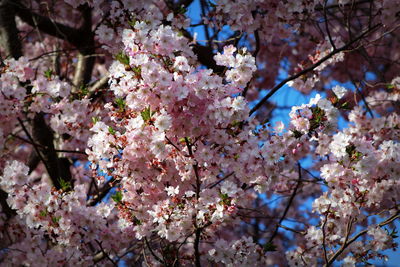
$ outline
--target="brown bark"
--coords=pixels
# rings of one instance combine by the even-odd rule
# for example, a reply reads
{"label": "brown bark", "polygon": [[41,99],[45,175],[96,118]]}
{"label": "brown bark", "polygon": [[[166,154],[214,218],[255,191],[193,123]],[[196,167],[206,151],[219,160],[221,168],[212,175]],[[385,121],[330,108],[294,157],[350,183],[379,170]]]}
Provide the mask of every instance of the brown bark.
{"label": "brown bark", "polygon": [[0,0],[0,44],[5,53],[5,57],[12,57],[17,59],[22,56],[21,44],[18,38],[18,31],[16,26],[15,17],[15,10],[12,5],[10,0]]}

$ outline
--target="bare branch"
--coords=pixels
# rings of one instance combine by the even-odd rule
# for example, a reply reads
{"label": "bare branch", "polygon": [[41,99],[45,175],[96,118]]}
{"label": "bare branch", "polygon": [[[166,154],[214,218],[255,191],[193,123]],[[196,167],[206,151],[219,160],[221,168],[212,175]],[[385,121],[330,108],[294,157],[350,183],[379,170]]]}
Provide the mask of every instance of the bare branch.
{"label": "bare branch", "polygon": [[95,62],[95,57],[89,56],[95,53],[94,44],[94,34],[92,31],[92,9],[86,4],[79,7],[82,14],[83,19],[83,23],[79,30],[82,34],[81,39],[81,45],[78,56],[78,61],[75,70],[73,81],[75,88],[79,88],[80,86],[85,85],[90,82],[93,69]]}
{"label": "bare branch", "polygon": [[[198,199],[200,196],[200,192],[201,182],[198,170],[198,165],[196,161],[195,164],[192,165],[195,173],[196,181],[196,198]],[[194,158],[192,149],[192,145],[187,137],[185,137],[185,141],[188,148],[189,154],[190,157]]]}
{"label": "bare branch", "polygon": [[97,90],[102,88],[106,86],[108,82],[109,78],[108,74],[104,76],[95,82],[93,84],[89,89],[89,91],[91,94],[97,91]]}
{"label": "bare branch", "polygon": [[325,215],[324,221],[322,226],[323,242],[323,246],[324,258],[326,265],[328,262],[328,260],[326,246],[326,234],[325,229],[329,213],[331,205],[330,207],[330,204]]}
{"label": "bare branch", "polygon": [[115,184],[119,182],[120,180],[114,177],[113,177],[108,181],[107,181],[99,191],[100,192],[87,201],[87,205],[92,206],[94,206],[100,202],[110,191],[115,185]]}
{"label": "bare branch", "polygon": [[290,197],[286,207],[278,223],[275,228],[275,229],[268,242],[269,243],[271,243],[276,236],[278,232],[278,230],[281,224],[285,218],[290,208],[299,188],[302,181],[302,177],[301,166],[299,162],[298,165],[298,173],[299,175],[297,183]]}
{"label": "bare branch", "polygon": [[[350,220],[349,225],[351,226],[347,228],[348,235],[347,233],[346,238],[341,247],[329,260],[325,267],[330,267],[333,263],[347,247],[355,241],[361,236],[367,233],[369,229],[366,229],[360,232],[353,237],[354,238],[348,239],[348,238],[351,228],[353,220]],[[378,224],[379,227],[382,227],[386,225],[391,223],[400,218],[400,211],[397,211],[396,213],[384,221]]]}
{"label": "bare branch", "polygon": [[145,243],[150,252],[155,259],[159,262],[165,266],[165,262],[159,257],[158,257],[152,249],[148,241],[147,237],[143,238],[145,239]]}
{"label": "bare branch", "polygon": [[325,0],[323,7],[324,15],[324,19],[325,27],[328,37],[329,40],[331,45],[334,49],[335,51],[336,49],[336,47],[331,35],[328,23],[328,21],[326,7],[328,0]]}
{"label": "bare branch", "polygon": [[201,267],[200,254],[199,248],[200,242],[201,233],[202,229],[201,228],[197,228],[195,234],[194,248],[195,252],[195,266],[197,267]]}
{"label": "bare branch", "polygon": [[80,46],[82,37],[82,33],[77,29],[54,21],[49,18],[35,13],[30,9],[24,6],[21,2],[17,0],[13,2],[16,13],[23,21],[33,27],[38,27],[39,30],[45,33],[59,38],[65,40],[78,47]]}

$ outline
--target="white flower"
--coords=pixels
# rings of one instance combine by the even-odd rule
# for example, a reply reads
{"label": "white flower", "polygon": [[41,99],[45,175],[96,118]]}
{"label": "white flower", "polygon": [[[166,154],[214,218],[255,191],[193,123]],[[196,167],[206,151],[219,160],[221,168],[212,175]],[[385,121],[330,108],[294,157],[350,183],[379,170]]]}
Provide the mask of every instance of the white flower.
{"label": "white flower", "polygon": [[343,267],[354,267],[356,262],[356,259],[355,258],[351,256],[347,256],[344,260],[344,262],[342,266]]}
{"label": "white flower", "polygon": [[224,206],[220,204],[217,204],[216,207],[216,209],[212,215],[211,220],[213,222],[217,221],[218,220],[223,218],[224,214]]}
{"label": "white flower", "polygon": [[320,99],[317,104],[317,106],[325,111],[329,112],[330,111],[334,108],[330,101],[329,101],[325,99]]}
{"label": "white flower", "polygon": [[180,234],[181,231],[177,230],[179,229],[174,228],[169,228],[171,229],[166,229],[165,234],[165,238],[170,241],[173,242],[177,240],[180,236]]}
{"label": "white flower", "polygon": [[294,126],[296,130],[305,133],[307,133],[309,129],[310,125],[309,120],[305,118],[301,117],[299,117],[291,121],[292,125]]}
{"label": "white flower", "polygon": [[129,120],[127,127],[127,128],[131,130],[134,129],[140,129],[144,124],[144,122],[142,116],[137,116],[137,117],[130,119]]}
{"label": "white flower", "polygon": [[339,99],[340,99],[347,93],[347,89],[346,89],[343,87],[338,85],[334,87],[333,88],[332,90],[337,97]]}
{"label": "white flower", "polygon": [[315,105],[317,105],[321,98],[321,95],[320,94],[316,94],[316,96],[310,100],[309,104],[310,106]]}
{"label": "white flower", "polygon": [[230,197],[234,196],[239,190],[236,184],[230,181],[225,181],[222,186],[221,188],[221,192],[222,194],[226,194]]}
{"label": "white flower", "polygon": [[165,143],[165,139],[164,141],[165,135],[162,133],[158,133],[154,135],[154,139],[152,141],[150,145],[150,149],[155,156],[160,160],[164,160],[168,153]]}
{"label": "white flower", "polygon": [[373,249],[377,251],[384,249],[387,247],[387,242],[390,241],[391,237],[387,234],[387,232],[378,226],[374,225],[370,225],[367,234],[374,238],[373,239],[371,242],[372,246],[373,244]]}
{"label": "white flower", "polygon": [[165,189],[166,191],[168,196],[174,196],[178,194],[179,194],[179,184],[178,186],[174,188],[175,187],[170,186]]}
{"label": "white flower", "polygon": [[227,46],[225,46],[224,49],[224,54],[229,55],[233,55],[233,53],[237,50],[235,46],[231,45]]}
{"label": "white flower", "polygon": [[232,107],[235,111],[239,111],[246,110],[246,102],[244,98],[245,97],[239,96],[237,97],[233,100]]}
{"label": "white flower", "polygon": [[329,147],[334,155],[339,158],[347,155],[346,148],[350,143],[351,138],[352,137],[341,132],[339,132],[339,133],[333,136],[333,140],[329,146]]}
{"label": "white flower", "polygon": [[107,217],[109,216],[111,212],[114,207],[111,205],[109,205],[103,202],[101,202],[97,207],[99,208],[96,211],[96,213],[106,218]]}
{"label": "white flower", "polygon": [[164,113],[163,113],[158,116],[157,117],[154,124],[156,128],[162,131],[168,130],[171,126],[171,118],[168,114]]}
{"label": "white flower", "polygon": [[185,194],[185,196],[189,198],[194,196],[196,193],[193,191],[186,191]]}
{"label": "white flower", "polygon": [[307,231],[306,238],[311,241],[309,241],[307,242],[313,241],[318,243],[322,243],[323,239],[323,233],[321,229],[317,229],[315,226],[311,226]]}
{"label": "white flower", "polygon": [[26,165],[21,162],[20,162],[16,160],[12,161],[7,162],[3,172],[3,176],[0,176],[0,185],[8,192],[9,192],[13,189],[15,185],[21,186],[27,182],[29,169]]}
{"label": "white flower", "polygon": [[285,124],[281,121],[279,121],[275,123],[275,125],[274,129],[277,133],[281,133],[284,129],[285,128]]}
{"label": "white flower", "polygon": [[175,59],[174,68],[175,68],[181,71],[190,71],[190,66],[189,66],[187,58],[182,56],[177,56]]}
{"label": "white flower", "polygon": [[110,28],[104,25],[100,25],[96,31],[96,33],[100,41],[104,42],[111,41],[114,37],[114,31]]}
{"label": "white flower", "polygon": [[172,21],[172,20],[174,17],[174,15],[172,11],[171,13],[169,13],[166,19],[168,21]]}

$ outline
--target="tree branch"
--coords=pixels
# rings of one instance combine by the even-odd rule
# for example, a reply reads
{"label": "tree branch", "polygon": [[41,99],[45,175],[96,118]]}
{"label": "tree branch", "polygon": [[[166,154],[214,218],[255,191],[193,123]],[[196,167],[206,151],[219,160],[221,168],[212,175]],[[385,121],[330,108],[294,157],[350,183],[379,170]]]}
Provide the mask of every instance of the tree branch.
{"label": "tree branch", "polygon": [[201,228],[197,228],[195,234],[194,248],[195,252],[195,266],[197,267],[201,267],[200,254],[199,247],[200,243],[201,233],[202,229]]}
{"label": "tree branch", "polygon": [[[6,0],[0,0],[0,45],[5,51],[7,57],[10,56],[16,59],[22,56],[22,48],[20,40],[18,36],[18,31],[16,26],[15,17],[15,11],[12,5],[12,1]],[[0,188],[0,204],[2,208],[2,212],[4,212],[8,218],[12,217],[17,214],[7,203],[8,194]]]}
{"label": "tree branch", "polygon": [[367,30],[362,33],[357,37],[341,47],[337,49],[335,49],[317,62],[305,69],[287,78],[282,81],[268,92],[268,94],[259,101],[250,111],[249,116],[250,116],[262,106],[268,99],[288,82],[294,80],[303,75],[313,70],[319,66],[324,62],[329,59],[333,56],[343,51],[348,49],[350,46],[364,37],[368,34],[376,29],[382,25],[381,23],[380,23]]}
{"label": "tree branch", "polygon": [[114,186],[114,182],[116,182],[120,181],[113,177],[114,178],[112,178],[104,184],[104,186],[100,189],[99,193],[92,198],[87,201],[87,205],[92,206],[94,206],[100,202],[110,191]]}
{"label": "tree branch", "polygon": [[81,44],[78,55],[78,60],[77,64],[75,68],[75,72],[73,80],[73,85],[78,88],[85,85],[90,82],[93,68],[95,61],[95,57],[89,55],[95,54],[94,35],[92,31],[92,10],[88,5],[84,5],[80,7],[83,19],[83,23],[79,30],[82,34],[81,38]]}
{"label": "tree branch", "polygon": [[82,37],[82,33],[77,29],[54,21],[47,17],[35,13],[30,9],[24,6],[20,1],[16,0],[13,3],[16,13],[16,15],[20,17],[24,22],[28,24],[32,27],[37,27],[41,31],[45,33],[59,38],[65,40],[78,47],[80,46]]}
{"label": "tree branch", "polygon": [[145,243],[150,252],[155,259],[162,264],[165,265],[165,262],[159,257],[158,257],[152,249],[147,239],[147,237],[143,238],[145,239]]}
{"label": "tree branch", "polygon": [[6,57],[10,56],[16,59],[22,56],[22,49],[20,41],[18,37],[18,32],[15,21],[15,9],[13,8],[12,1],[8,0],[0,0],[0,45],[5,51]]}
{"label": "tree branch", "polygon": [[[352,220],[350,220],[350,226],[348,229],[348,233],[344,242],[340,249],[329,259],[328,263],[323,266],[327,267],[331,266],[336,259],[346,248],[360,237],[368,232],[368,228],[362,231],[357,234],[352,238],[348,241],[349,231],[351,230]],[[395,220],[400,218],[400,213],[398,210],[396,213],[384,221],[378,224],[379,227],[382,227],[395,221]]]}
{"label": "tree branch", "polygon": [[301,167],[299,162],[298,164],[298,171],[299,175],[297,183],[290,197],[286,207],[283,214],[278,223],[275,229],[268,242],[269,243],[271,243],[276,236],[278,232],[278,230],[282,222],[285,218],[288,212],[297,193],[299,187],[302,181]]}
{"label": "tree branch", "polygon": [[327,265],[328,261],[326,246],[326,234],[325,229],[328,217],[329,211],[331,206],[329,205],[328,209],[325,215],[324,221],[322,227],[323,240],[323,244],[324,260]]}
{"label": "tree branch", "polygon": [[[54,185],[57,189],[61,189],[60,179],[61,177],[66,178],[67,174],[64,173],[62,174],[59,173],[59,161],[56,153],[54,148],[53,139],[53,135],[50,128],[46,124],[43,117],[43,114],[36,114],[33,120],[33,126],[32,135],[29,134],[29,132],[20,118],[18,120],[23,130],[27,136],[30,142],[33,146],[37,155],[43,163]],[[39,147],[36,143],[46,148],[41,154]]]}

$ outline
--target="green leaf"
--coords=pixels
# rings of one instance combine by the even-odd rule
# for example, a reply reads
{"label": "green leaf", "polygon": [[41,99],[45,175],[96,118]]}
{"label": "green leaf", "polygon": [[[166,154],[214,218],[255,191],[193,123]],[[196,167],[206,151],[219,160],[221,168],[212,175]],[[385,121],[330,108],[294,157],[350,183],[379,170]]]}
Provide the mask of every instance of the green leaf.
{"label": "green leaf", "polygon": [[322,124],[325,119],[326,115],[324,110],[318,107],[313,107],[311,108],[313,116],[311,120],[310,121],[310,131],[312,131],[318,128]]}
{"label": "green leaf", "polygon": [[148,107],[144,109],[141,113],[142,118],[145,122],[150,121],[151,118],[154,113],[154,112],[151,111],[150,107]]}
{"label": "green leaf", "polygon": [[115,59],[119,61],[121,63],[125,65],[129,65],[129,56],[128,56],[123,52],[119,52],[119,53],[115,55]]}
{"label": "green leaf", "polygon": [[94,125],[95,124],[100,120],[98,117],[92,117],[92,121]]}
{"label": "green leaf", "polygon": [[131,25],[129,26],[134,27],[137,21],[136,19],[131,19],[133,20],[128,21],[128,25]]}
{"label": "green leaf", "polygon": [[121,111],[125,109],[126,104],[124,100],[125,99],[120,98],[116,98],[115,102],[117,106],[118,106]]}
{"label": "green leaf", "polygon": [[112,200],[116,202],[116,203],[120,203],[122,200],[122,198],[123,196],[121,191],[117,191],[114,195],[111,196]]}
{"label": "green leaf", "polygon": [[141,76],[141,66],[136,66],[132,68],[132,70],[135,74],[137,76]]}
{"label": "green leaf", "polygon": [[70,182],[63,179],[64,178],[59,178],[58,180],[60,184],[62,190],[66,192],[67,191],[68,191],[72,190],[72,186]]}
{"label": "green leaf", "polygon": [[231,204],[231,200],[226,192],[225,194],[220,193],[220,196],[222,200],[222,203],[226,205],[230,205]]}
{"label": "green leaf", "polygon": [[133,216],[132,220],[133,218],[133,224],[136,225],[142,225],[142,222],[135,216]]}
{"label": "green leaf", "polygon": [[44,75],[47,79],[51,79],[51,78],[53,74],[53,70],[51,69],[46,69],[48,70],[44,71]]}
{"label": "green leaf", "polygon": [[398,233],[396,226],[390,233],[389,230],[385,228],[385,229],[388,234],[389,235],[393,238],[398,238],[398,236],[399,238]]}
{"label": "green leaf", "polygon": [[362,153],[356,150],[356,146],[353,144],[348,144],[350,145],[346,146],[346,152],[350,158],[351,161],[358,161],[363,155]]}
{"label": "green leaf", "polygon": [[223,200],[229,199],[228,198],[228,194],[226,193],[222,194],[221,192],[220,196],[222,199]]}
{"label": "green leaf", "polygon": [[53,223],[56,223],[54,224],[58,223],[61,218],[61,216],[55,216],[51,218]]}
{"label": "green leaf", "polygon": [[177,14],[185,14],[187,12],[187,8],[186,8],[183,6],[182,6],[177,10]]}
{"label": "green leaf", "polygon": [[389,89],[392,89],[396,87],[392,84],[388,84],[385,86]]}
{"label": "green leaf", "polygon": [[46,217],[48,213],[47,210],[48,209],[43,209],[45,210],[41,210],[39,214],[41,217]]}
{"label": "green leaf", "polygon": [[116,131],[112,128],[114,127],[109,126],[108,129],[109,133],[113,135],[117,134],[116,133]]}
{"label": "green leaf", "polygon": [[346,146],[346,152],[350,157],[354,152],[355,150],[356,152],[356,148],[354,144],[350,144]]}
{"label": "green leaf", "polygon": [[340,107],[342,109],[350,109],[349,104],[348,102],[344,102]]}
{"label": "green leaf", "polygon": [[89,90],[86,86],[82,85],[80,88],[79,92],[78,93],[80,97],[83,97],[89,94]]}
{"label": "green leaf", "polygon": [[174,63],[173,62],[170,58],[166,57],[168,58],[164,58],[164,64],[168,67],[174,66],[173,65]]}
{"label": "green leaf", "polygon": [[[180,50],[176,51],[173,52],[174,56],[177,56],[175,57],[182,55],[183,52]],[[181,33],[183,37],[183,33],[182,32],[178,32],[178,37],[180,33]]]}
{"label": "green leaf", "polygon": [[265,252],[272,251],[277,251],[277,247],[271,242],[266,243],[263,247]]}

